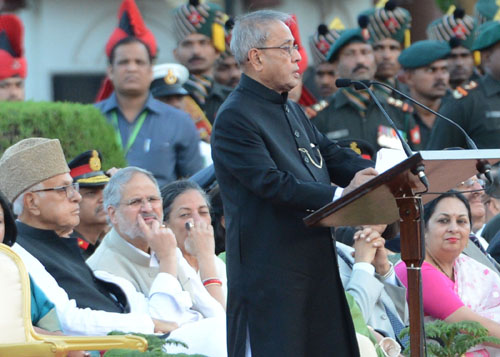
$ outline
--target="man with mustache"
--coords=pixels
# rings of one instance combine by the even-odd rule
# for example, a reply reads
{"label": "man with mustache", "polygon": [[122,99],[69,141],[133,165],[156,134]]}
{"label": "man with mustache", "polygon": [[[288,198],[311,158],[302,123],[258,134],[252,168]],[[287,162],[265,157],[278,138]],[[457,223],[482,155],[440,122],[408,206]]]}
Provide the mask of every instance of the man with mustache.
{"label": "man with mustache", "polygon": [[[228,17],[223,12],[219,5],[207,2],[201,2],[197,0],[189,0],[188,4],[182,4],[174,10],[175,30],[177,45],[173,52],[175,59],[181,64],[188,68],[190,75],[184,87],[190,93],[188,111],[196,122],[204,122],[208,120],[209,124],[213,124],[217,110],[233,88],[219,84],[214,79],[214,64],[226,50],[226,35],[224,26]],[[201,137],[208,140],[211,133],[211,125],[207,137]]]}
{"label": "man with mustache", "polygon": [[[402,52],[398,59],[404,71],[403,78],[409,89],[411,98],[412,97],[435,111],[439,111],[442,106],[445,102],[445,96],[449,88],[449,75],[447,59],[450,53],[450,46],[445,42],[441,42],[434,40],[425,40],[416,42]],[[431,134],[432,129],[436,120],[436,116],[428,111],[416,105],[412,106],[408,103],[413,110],[409,112],[416,124],[413,132],[419,133],[420,141],[412,143],[412,149],[416,150],[425,149]]]}
{"label": "man with mustache", "polygon": [[[500,144],[500,21],[488,21],[477,28],[477,36],[471,50],[481,52],[481,60],[485,75],[480,78],[476,87],[468,91],[461,91],[461,97],[453,101],[448,102],[442,109],[441,113],[452,119],[462,127],[475,142],[479,148],[498,148]],[[458,147],[469,148],[464,137],[455,127],[444,121],[437,121],[432,133],[428,146],[429,149],[438,149],[450,147]]]}
{"label": "man with mustache", "polygon": [[[332,140],[340,140],[347,139],[355,141],[360,140],[367,142],[376,150],[383,147],[392,148],[401,148],[401,144],[394,131],[381,112],[365,90],[358,91],[350,87],[339,89],[332,97],[327,108],[320,112],[312,121],[319,130]],[[373,50],[367,39],[369,32],[365,29],[356,28],[344,31],[339,38],[333,45],[327,55],[327,60],[336,64],[339,78],[348,78],[354,80],[373,80],[376,70],[376,65]],[[412,119],[396,106],[382,103],[404,138],[411,141],[415,137],[409,137],[410,131],[414,126]]]}
{"label": "man with mustache", "polygon": [[175,337],[188,344],[192,351],[215,357],[225,356],[225,312],[221,305],[211,296],[193,269],[187,269],[188,264],[177,247],[176,239],[172,231],[163,225],[163,206],[159,187],[154,177],[149,172],[136,167],[128,167],[118,171],[111,178],[103,192],[104,206],[112,227],[94,253],[87,261],[98,277],[102,272],[125,279],[133,285],[138,292],[148,296],[155,285],[161,282],[171,294],[172,308],[168,316],[169,320],[179,325],[185,335]]}
{"label": "man with mustache", "polygon": [[162,186],[181,177],[188,177],[204,167],[199,148],[199,136],[191,119],[185,112],[154,99],[150,91],[153,74],[153,63],[157,50],[156,40],[144,23],[134,0],[124,0],[119,12],[119,25],[111,35],[106,45],[106,53],[109,63],[107,70],[107,76],[114,89],[113,93],[108,98],[97,103],[96,107],[102,112],[116,131],[116,140],[123,150],[128,163],[151,171]]}
{"label": "man with mustache", "polygon": [[80,210],[80,222],[74,229],[72,236],[77,239],[78,244],[85,259],[91,256],[108,230],[109,227],[106,218],[106,213],[103,208],[103,190],[110,178],[101,169],[102,156],[97,150],[90,150],[79,155],[69,162],[70,174],[74,181],[78,183],[80,188],[79,192],[83,199],[79,202]]}
{"label": "man with mustache", "polygon": [[[450,87],[455,90],[458,86],[467,91],[475,87],[479,78],[479,74],[474,65],[474,54],[471,50],[476,33],[476,23],[473,17],[466,15],[463,9],[458,8],[451,14],[447,14],[442,17],[435,20],[427,27],[427,34],[429,39],[448,42],[451,48],[450,55],[448,59],[448,63],[450,76]],[[462,97],[461,89],[453,92],[454,97]]]}
{"label": "man with mustache", "polygon": [[[362,13],[368,23],[367,28],[369,32],[370,36],[369,40],[372,44],[377,68],[375,75],[375,79],[382,82],[386,82],[397,89],[407,91],[407,89],[396,77],[400,69],[398,58],[402,50],[410,45],[410,39],[411,15],[406,9],[396,6],[395,2],[391,0],[386,2],[384,6],[371,9]],[[391,91],[383,87],[377,87],[377,92],[387,97],[392,95]]]}

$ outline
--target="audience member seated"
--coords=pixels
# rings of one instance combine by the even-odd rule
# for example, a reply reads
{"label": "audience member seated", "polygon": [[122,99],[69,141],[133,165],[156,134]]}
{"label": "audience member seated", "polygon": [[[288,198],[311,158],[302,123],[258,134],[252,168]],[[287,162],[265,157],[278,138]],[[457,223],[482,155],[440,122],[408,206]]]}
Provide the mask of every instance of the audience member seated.
{"label": "audience member seated", "polygon": [[[451,191],[440,196],[426,205],[424,209],[426,258],[422,266],[422,286],[424,313],[427,320],[441,319],[447,322],[455,322],[468,320],[478,322],[488,329],[491,336],[500,337],[500,277],[492,272],[489,268],[466,256],[462,253],[468,241],[471,228],[471,211],[468,201],[460,192]],[[500,354],[498,347],[478,345],[468,352],[487,353],[496,356]],[[397,274],[403,283],[407,286],[407,278],[405,262],[400,262],[395,269]]]}
{"label": "audience member seated", "polygon": [[95,252],[87,261],[97,276],[103,278],[110,274],[127,280],[140,292],[147,296],[159,285],[169,292],[170,305],[154,305],[157,314],[164,319],[178,324],[184,332],[182,339],[175,330],[171,336],[187,343],[192,351],[195,345],[199,353],[212,356],[225,355],[225,311],[216,300],[212,298],[177,248],[177,243],[173,232],[162,224],[163,220],[162,201],[157,181],[151,173],[136,167],[128,167],[118,171],[108,183],[103,193],[104,203],[112,228]]}
{"label": "audience member seated", "polygon": [[181,180],[170,183],[162,188],[164,220],[167,227],[171,228],[177,240],[177,245],[192,269],[198,273],[201,280],[208,291],[225,309],[227,292],[226,264],[219,258],[215,256],[215,244],[214,233],[211,221],[209,202],[205,192],[194,182],[186,180]]}
{"label": "audience member seated", "polygon": [[[20,141],[7,149],[0,159],[0,188],[9,200],[14,201],[14,210],[18,217],[16,224],[18,232],[17,243],[12,247],[21,257],[34,281],[54,304],[64,333],[75,335],[102,335],[114,330],[147,333],[170,331],[173,324],[151,318],[148,303],[143,294],[138,294],[130,283],[118,286],[96,278],[83,259],[76,239],[68,238],[73,229],[79,222],[79,213],[78,204],[81,199],[77,185],[73,184],[60,143],[57,139],[29,138]],[[150,299],[167,299],[161,294],[156,294]]]}
{"label": "audience member seated", "polygon": [[379,233],[385,229],[385,226],[365,227],[354,234],[354,249],[338,241],[336,244],[340,274],[345,290],[353,296],[361,311],[366,323],[383,335],[397,339],[401,331],[408,323],[408,311],[406,301],[406,290],[396,276],[392,265],[387,258],[387,252],[384,246],[385,239]]}
{"label": "audience member seated", "polygon": [[[47,333],[61,330],[60,324],[53,304],[49,301],[45,295],[30,277],[31,303],[31,319],[36,331],[40,333]],[[0,242],[12,247],[16,240],[17,231],[12,213],[9,207],[8,202],[2,193],[0,193]]]}

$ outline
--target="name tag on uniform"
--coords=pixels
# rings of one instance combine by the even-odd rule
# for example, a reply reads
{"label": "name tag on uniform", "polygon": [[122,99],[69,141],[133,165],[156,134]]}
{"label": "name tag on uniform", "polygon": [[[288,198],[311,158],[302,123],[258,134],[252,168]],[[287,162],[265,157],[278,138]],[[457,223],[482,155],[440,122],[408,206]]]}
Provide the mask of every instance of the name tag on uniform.
{"label": "name tag on uniform", "polygon": [[486,111],[485,114],[487,118],[500,118],[500,111]]}
{"label": "name tag on uniform", "polygon": [[336,140],[341,138],[346,137],[349,135],[349,130],[347,129],[340,129],[342,130],[334,131],[333,131],[326,133],[327,138],[328,138],[331,140]]}

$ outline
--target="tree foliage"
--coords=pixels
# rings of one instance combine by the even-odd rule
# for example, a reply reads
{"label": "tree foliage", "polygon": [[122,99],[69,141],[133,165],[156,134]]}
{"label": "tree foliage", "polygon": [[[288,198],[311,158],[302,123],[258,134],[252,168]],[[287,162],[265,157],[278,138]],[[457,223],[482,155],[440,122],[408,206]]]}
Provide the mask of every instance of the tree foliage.
{"label": "tree foliage", "polygon": [[56,138],[60,140],[66,157],[68,161],[85,151],[95,149],[99,150],[103,156],[103,170],[112,167],[125,167],[126,163],[123,152],[116,142],[114,128],[108,123],[99,110],[92,105],[87,105],[72,103],[32,102],[3,102],[0,106],[0,153],[4,152],[8,147],[25,138],[34,137]]}

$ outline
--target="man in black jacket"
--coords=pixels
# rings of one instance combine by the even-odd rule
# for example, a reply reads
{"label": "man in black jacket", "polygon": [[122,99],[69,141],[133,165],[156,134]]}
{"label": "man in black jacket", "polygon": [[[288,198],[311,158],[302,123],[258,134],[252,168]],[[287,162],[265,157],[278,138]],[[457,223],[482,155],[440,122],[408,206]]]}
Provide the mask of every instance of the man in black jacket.
{"label": "man in black jacket", "polygon": [[350,190],[376,175],[372,162],[362,159],[350,149],[342,149],[322,135],[310,122],[297,104],[287,100],[287,93],[300,82],[298,62],[302,60],[286,23],[288,15],[277,12],[264,10],[248,14],[236,21],[232,34],[231,49],[244,73],[238,86],[221,107],[217,116],[212,141],[213,159],[223,201],[227,231],[228,314],[228,356],[252,355],[257,356],[359,356],[351,318],[341,282],[329,228],[307,228],[301,220],[312,211],[324,206],[342,193],[331,182]]}

